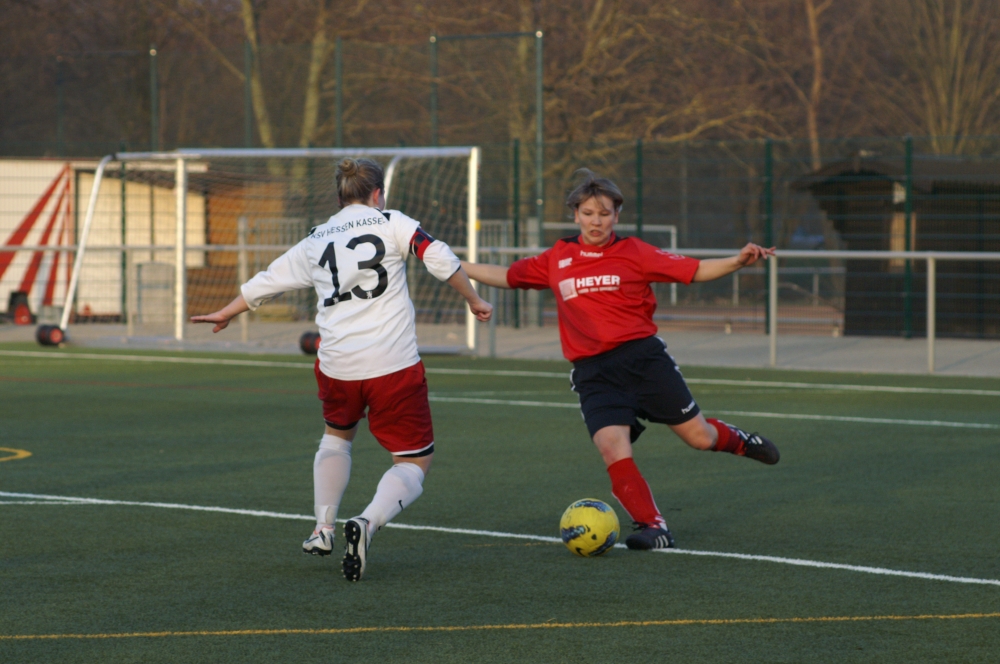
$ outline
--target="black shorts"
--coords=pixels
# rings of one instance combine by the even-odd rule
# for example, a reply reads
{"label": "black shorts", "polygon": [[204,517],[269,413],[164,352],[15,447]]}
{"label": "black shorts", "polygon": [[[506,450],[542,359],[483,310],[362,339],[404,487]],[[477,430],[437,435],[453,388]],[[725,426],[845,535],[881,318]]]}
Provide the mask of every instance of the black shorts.
{"label": "black shorts", "polygon": [[700,412],[674,360],[668,353],[663,340],[654,336],[643,339],[629,341],[607,352],[575,362],[571,377],[573,389],[579,394],[582,413],[591,437],[599,430],[607,426],[622,425],[631,427],[631,441],[635,441],[645,428],[636,418],[671,425],[681,424],[695,418]]}

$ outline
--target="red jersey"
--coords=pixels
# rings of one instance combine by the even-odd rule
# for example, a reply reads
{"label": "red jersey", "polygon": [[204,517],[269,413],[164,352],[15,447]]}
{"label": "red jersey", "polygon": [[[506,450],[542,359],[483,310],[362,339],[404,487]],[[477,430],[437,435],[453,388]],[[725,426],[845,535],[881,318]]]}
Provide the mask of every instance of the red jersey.
{"label": "red jersey", "polygon": [[561,340],[564,356],[572,362],[611,350],[627,341],[649,337],[657,334],[657,327],[653,321],[656,301],[650,286],[651,282],[670,282],[691,283],[701,261],[660,250],[636,238],[621,238],[613,235],[609,243],[601,247],[581,243],[579,237],[565,238],[538,256],[521,259],[511,265],[506,276],[510,288],[552,289],[556,297]]}

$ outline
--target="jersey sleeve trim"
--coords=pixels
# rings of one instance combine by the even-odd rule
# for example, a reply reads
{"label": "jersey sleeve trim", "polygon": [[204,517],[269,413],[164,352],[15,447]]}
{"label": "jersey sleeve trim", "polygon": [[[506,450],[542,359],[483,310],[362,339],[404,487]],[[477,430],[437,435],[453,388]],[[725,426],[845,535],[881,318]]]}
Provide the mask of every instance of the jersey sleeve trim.
{"label": "jersey sleeve trim", "polygon": [[426,232],[422,228],[418,227],[411,238],[409,243],[410,253],[422,261],[427,248],[436,240]]}

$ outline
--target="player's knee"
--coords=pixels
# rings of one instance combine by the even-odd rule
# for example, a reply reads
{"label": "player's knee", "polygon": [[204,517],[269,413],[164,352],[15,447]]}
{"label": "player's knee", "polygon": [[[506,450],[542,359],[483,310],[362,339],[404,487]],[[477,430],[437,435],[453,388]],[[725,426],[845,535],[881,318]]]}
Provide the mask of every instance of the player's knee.
{"label": "player's knee", "polygon": [[334,435],[329,434],[325,434],[320,441],[319,449],[350,455],[352,447],[352,442]]}
{"label": "player's knee", "polygon": [[713,449],[717,436],[716,432],[710,427],[693,427],[690,430],[683,432],[682,439],[690,446],[698,450],[704,451]]}
{"label": "player's knee", "polygon": [[401,456],[393,455],[393,464],[400,465],[408,464],[413,466],[420,470],[422,474],[421,479],[421,483],[429,472],[434,454],[430,454],[416,457],[412,456]]}
{"label": "player's knee", "polygon": [[594,434],[593,441],[607,467],[618,461],[632,456],[631,443],[628,432],[628,427],[622,426],[609,426],[601,429]]}
{"label": "player's knee", "polygon": [[397,480],[411,493],[418,497],[423,490],[422,485],[426,477],[426,472],[422,465],[408,461],[395,462],[391,471]]}

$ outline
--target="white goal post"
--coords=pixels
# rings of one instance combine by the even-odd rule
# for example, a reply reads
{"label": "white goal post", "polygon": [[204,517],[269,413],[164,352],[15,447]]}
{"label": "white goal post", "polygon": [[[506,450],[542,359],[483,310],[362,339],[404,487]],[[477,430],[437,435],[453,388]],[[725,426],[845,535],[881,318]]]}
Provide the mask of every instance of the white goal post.
{"label": "white goal post", "polygon": [[[87,282],[86,253],[120,255],[120,273],[107,278],[107,289],[122,301],[118,321],[127,323],[132,334],[134,294],[125,295],[138,267],[134,255],[148,256],[149,263],[157,262],[162,274],[172,273],[172,284],[167,284],[172,300],[173,338],[183,341],[191,291],[189,276],[194,256],[197,269],[209,274],[213,263],[239,264],[239,278],[247,279],[246,251],[272,259],[303,237],[302,225],[316,225],[337,211],[333,172],[342,157],[371,157],[384,165],[387,206],[416,217],[434,235],[474,262],[477,258],[480,147],[428,148],[181,149],[169,152],[128,152],[105,156],[95,169],[59,327],[65,334],[74,316],[82,281]],[[426,285],[409,284],[419,315],[440,319],[442,307],[458,323],[458,308],[434,285],[427,285],[421,274],[409,270],[409,278]],[[141,202],[142,214],[149,214],[148,227],[126,229],[126,217],[141,206],[131,200],[133,185],[149,188],[149,203]],[[113,228],[112,242],[91,239],[96,217],[120,215],[120,241]],[[100,199],[113,199],[100,189],[114,177],[121,181],[120,203],[111,211],[98,212]],[[476,349],[476,318],[464,307],[465,347]],[[210,232],[210,219],[223,218],[232,229]],[[254,245],[246,245],[247,225],[259,221]],[[174,217],[164,224],[162,214],[169,207]],[[161,221],[154,222],[154,202]],[[155,257],[171,256],[168,264]],[[137,232],[149,241],[136,241]],[[168,226],[172,237],[162,235]]]}

